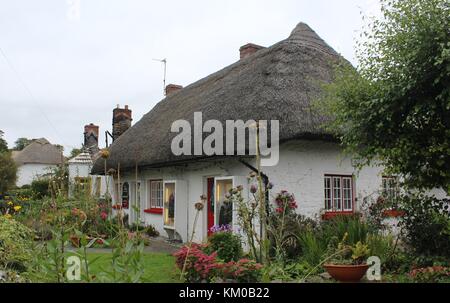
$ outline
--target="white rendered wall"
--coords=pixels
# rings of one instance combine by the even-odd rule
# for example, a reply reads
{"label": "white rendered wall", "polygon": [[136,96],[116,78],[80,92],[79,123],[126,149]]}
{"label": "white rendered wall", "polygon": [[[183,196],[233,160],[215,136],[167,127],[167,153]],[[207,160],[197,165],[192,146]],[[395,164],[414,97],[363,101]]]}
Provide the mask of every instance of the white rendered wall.
{"label": "white rendered wall", "polygon": [[33,180],[37,178],[50,172],[51,170],[52,169],[57,167],[56,165],[38,164],[25,164],[18,167],[17,177],[18,176],[16,184],[19,188],[20,187],[27,184],[31,184]]}
{"label": "white rendered wall", "polygon": [[[295,194],[299,207],[297,212],[313,217],[319,214],[324,207],[324,174],[355,175],[356,210],[360,205],[362,198],[375,194],[380,189],[382,180],[381,168],[373,167],[368,167],[357,173],[351,164],[350,159],[342,158],[341,149],[337,144],[318,141],[297,141],[280,146],[280,160],[277,166],[271,167],[263,167],[263,171],[275,185],[271,192],[272,196],[283,189]],[[206,194],[206,177],[218,177],[233,176],[245,183],[250,170],[237,160],[238,159],[229,159],[211,162],[194,163],[176,167],[144,170],[139,172],[138,180],[142,182],[141,189],[141,201],[146,201],[148,196],[148,180],[154,179],[173,180],[185,180],[187,185],[186,193],[188,205],[178,206],[187,210],[183,219],[187,221],[186,230],[178,231],[185,242],[191,232],[196,211],[193,205],[199,201],[202,194]],[[199,243],[207,238],[207,213],[204,209],[197,223],[194,239]],[[154,225],[162,236],[166,235],[163,226],[163,216],[159,214],[150,214],[144,213],[143,218],[144,223]],[[134,172],[122,172],[121,181],[135,182]],[[248,160],[250,164],[255,165],[254,161]],[[241,184],[247,188],[249,184]]]}

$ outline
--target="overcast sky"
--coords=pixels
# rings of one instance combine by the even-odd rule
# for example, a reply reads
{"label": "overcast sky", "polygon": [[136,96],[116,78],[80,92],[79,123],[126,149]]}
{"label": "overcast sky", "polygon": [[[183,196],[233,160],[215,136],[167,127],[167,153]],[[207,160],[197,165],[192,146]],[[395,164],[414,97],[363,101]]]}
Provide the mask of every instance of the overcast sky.
{"label": "overcast sky", "polygon": [[100,147],[104,146],[104,130],[111,130],[112,110],[117,104],[123,105],[128,104],[133,111],[134,123],[138,120],[163,98],[163,66],[155,58],[167,58],[167,82],[186,86],[238,60],[240,46],[250,42],[265,46],[269,46],[288,37],[293,28],[301,21],[309,24],[320,36],[345,57],[354,63],[354,42],[363,24],[361,12],[369,16],[378,14],[378,0],[282,0],[272,1],[250,0],[217,1],[207,0],[168,1],[126,0],[0,0],[0,130],[4,131],[10,148],[18,137],[38,138],[45,137],[53,143],[64,145],[66,155],[74,147],[80,147],[83,140],[83,126],[91,122],[100,125]]}

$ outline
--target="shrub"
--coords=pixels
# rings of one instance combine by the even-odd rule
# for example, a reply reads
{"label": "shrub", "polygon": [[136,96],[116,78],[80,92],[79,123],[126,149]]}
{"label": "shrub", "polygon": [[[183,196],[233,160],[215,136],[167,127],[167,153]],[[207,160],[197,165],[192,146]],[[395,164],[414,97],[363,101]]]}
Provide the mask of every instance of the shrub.
{"label": "shrub", "polygon": [[192,244],[190,249],[186,246],[183,247],[178,251],[174,254],[178,268],[181,270],[185,269],[184,276],[187,282],[200,282],[204,281],[209,282],[215,277],[217,276],[217,271],[219,268],[219,264],[217,260],[217,253],[215,252],[209,255],[202,250],[206,247],[196,244]]}
{"label": "shrub", "polygon": [[151,225],[146,226],[141,224],[133,223],[129,226],[128,225],[128,229],[133,232],[138,231],[145,233],[147,236],[152,237],[157,237],[159,236],[159,232],[157,230],[155,226]]}
{"label": "shrub", "polygon": [[408,275],[413,281],[421,283],[450,283],[450,268],[441,266],[432,266],[432,267],[413,269]]}
{"label": "shrub", "polygon": [[450,258],[450,200],[446,199],[440,200],[434,197],[428,196],[421,194],[415,195],[406,195],[402,197],[402,210],[406,212],[399,223],[405,230],[405,241],[413,250],[415,254],[429,256],[442,256]]}
{"label": "shrub", "polygon": [[[262,269],[263,275],[263,279],[262,277],[263,282],[280,281],[287,281],[298,280],[302,278],[307,274],[314,270],[315,268],[309,263],[305,261],[301,261],[299,262],[294,262],[286,264],[276,262],[269,265],[271,266],[266,266]],[[315,273],[322,268],[320,267],[316,268]]]}
{"label": "shrub", "polygon": [[[183,247],[174,254],[176,261],[177,267],[181,270],[185,269],[184,276],[187,282],[210,282],[218,278],[235,280],[239,282],[248,282],[248,283],[260,281],[262,274],[262,265],[252,260],[246,259],[241,259],[237,261],[223,262],[217,258],[217,252],[208,253],[211,249],[206,245],[201,245],[193,243],[190,249],[186,246]],[[187,256],[186,267],[185,265],[186,255]]]}
{"label": "shrub", "polygon": [[225,262],[236,261],[240,259],[242,255],[242,251],[241,240],[240,236],[232,233],[233,232],[228,232],[217,232],[212,234],[208,239],[208,244],[207,251],[212,252],[217,252],[217,257]]}
{"label": "shrub", "polygon": [[151,225],[147,225],[145,229],[145,234],[146,232],[147,236],[152,237],[158,237],[160,235],[158,231],[155,226]]}
{"label": "shrub", "polygon": [[332,239],[334,236],[341,240],[347,233],[347,240],[346,240],[349,245],[354,245],[358,242],[365,243],[369,232],[369,227],[367,223],[363,221],[362,217],[358,213],[353,215],[338,215],[330,219],[321,222],[321,233],[325,241]]}
{"label": "shrub", "polygon": [[4,152],[0,151],[0,194],[4,193],[8,190],[13,188],[17,178],[17,166],[13,160],[10,152]]}
{"label": "shrub", "polygon": [[327,247],[327,243],[318,235],[316,230],[311,229],[307,229],[299,234],[298,237],[300,245],[300,251],[302,260],[306,261],[308,263],[313,266],[318,264],[321,262],[322,256],[326,253]]}
{"label": "shrub", "polygon": [[[312,219],[293,212],[287,215],[284,219],[282,235],[283,233],[283,238],[279,252],[286,260],[294,260],[299,258],[302,254],[302,244],[299,236],[312,229],[316,228],[317,223]],[[281,228],[279,220],[276,219],[277,213],[275,212],[271,212],[269,219],[270,230],[274,231]],[[273,258],[276,254],[274,233],[269,233],[269,240],[273,243],[271,246],[272,248],[270,253]]]}
{"label": "shrub", "polygon": [[31,230],[22,224],[12,219],[8,219],[4,216],[0,216],[0,267],[11,268],[22,271],[26,268],[26,263],[31,260],[31,248],[33,236]]}
{"label": "shrub", "polygon": [[240,259],[238,262],[232,261],[220,265],[221,272],[222,274],[222,278],[227,279],[231,279],[235,280],[240,283],[254,283],[260,281],[262,276],[262,264],[257,263],[253,260],[247,259]]}
{"label": "shrub", "polygon": [[31,184],[31,189],[33,193],[33,198],[36,199],[41,199],[49,195],[49,180],[47,179],[35,179],[37,180],[33,180]]}
{"label": "shrub", "polygon": [[367,243],[370,248],[371,255],[380,257],[381,264],[385,265],[387,261],[393,257],[394,249],[394,239],[392,235],[386,235],[386,236],[379,234],[369,234],[367,237]]}

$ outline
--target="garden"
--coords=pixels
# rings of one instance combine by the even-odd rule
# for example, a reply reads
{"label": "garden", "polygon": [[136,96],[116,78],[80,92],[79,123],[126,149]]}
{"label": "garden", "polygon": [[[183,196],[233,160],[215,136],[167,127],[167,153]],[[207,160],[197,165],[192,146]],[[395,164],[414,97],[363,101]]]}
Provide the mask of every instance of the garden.
{"label": "garden", "polygon": [[[259,188],[258,175],[254,173],[249,175],[250,189],[250,200],[243,199],[241,186],[231,189],[226,197],[236,207],[239,230],[233,230],[231,225],[213,227],[206,243],[188,242],[173,254],[145,252],[144,248],[157,234],[153,228],[136,224],[128,225],[126,218],[112,212],[111,203],[84,193],[69,199],[54,179],[36,181],[28,188],[13,190],[7,195],[3,195],[0,204],[0,261],[2,282],[72,282],[71,274],[81,274],[74,282],[190,282],[216,283],[223,282],[273,282],[334,283],[338,281],[393,282],[450,282],[450,219],[449,201],[414,193],[402,194],[392,201],[380,195],[376,200],[366,199],[359,213],[348,215],[306,217],[297,213],[298,203],[293,194],[284,190],[274,195],[266,205],[266,192]],[[397,211],[395,216],[396,228],[392,230],[391,220],[393,205]],[[204,209],[200,201],[195,206],[199,215]],[[256,224],[262,224],[265,232],[260,234]],[[110,250],[98,252],[92,249],[106,247]],[[80,262],[70,263],[74,255]],[[270,193],[273,183],[265,189]]]}
{"label": "garden", "polygon": [[[319,218],[308,218],[297,213],[298,204],[293,194],[285,191],[276,194],[267,206],[265,212],[261,214],[261,201],[265,202],[266,192],[258,193],[258,176],[252,173],[248,179],[256,184],[250,187],[251,197],[248,201],[242,197],[242,187],[231,189],[226,198],[237,206],[239,230],[232,230],[231,226],[214,226],[212,234],[204,244],[189,243],[176,253],[176,264],[187,282],[288,282],[311,283],[356,282],[403,282],[408,283],[421,282],[450,282],[450,213],[448,200],[439,200],[429,196],[410,193],[400,196],[394,201],[384,197],[382,192],[375,202],[367,198],[360,212],[351,215],[319,216]],[[265,230],[262,234],[257,231],[255,222],[262,224]],[[394,206],[397,213],[392,218],[392,211]]]}

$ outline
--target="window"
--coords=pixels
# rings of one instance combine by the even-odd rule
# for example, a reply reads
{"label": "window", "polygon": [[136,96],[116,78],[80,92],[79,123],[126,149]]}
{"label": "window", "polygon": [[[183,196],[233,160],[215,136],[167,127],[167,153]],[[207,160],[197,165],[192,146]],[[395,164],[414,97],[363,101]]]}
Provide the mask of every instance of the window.
{"label": "window", "polygon": [[396,177],[388,177],[384,176],[383,178],[382,176],[382,196],[386,198],[388,200],[392,200],[398,197],[399,193],[399,185],[398,178]]}
{"label": "window", "polygon": [[326,175],[324,179],[324,187],[325,207],[326,211],[331,212],[353,212],[353,204],[354,199],[353,194],[353,180],[352,176],[348,176]]}
{"label": "window", "polygon": [[161,180],[150,180],[148,183],[148,203],[145,212],[150,213],[157,213],[161,214],[162,213],[163,205],[163,181]]}

